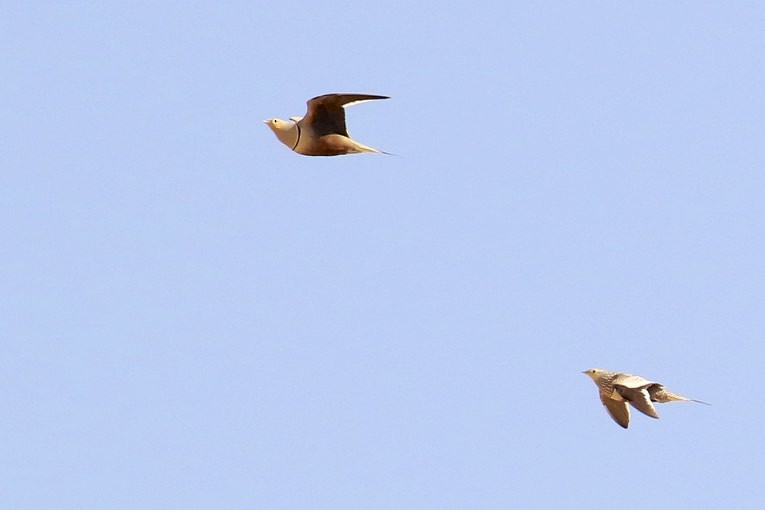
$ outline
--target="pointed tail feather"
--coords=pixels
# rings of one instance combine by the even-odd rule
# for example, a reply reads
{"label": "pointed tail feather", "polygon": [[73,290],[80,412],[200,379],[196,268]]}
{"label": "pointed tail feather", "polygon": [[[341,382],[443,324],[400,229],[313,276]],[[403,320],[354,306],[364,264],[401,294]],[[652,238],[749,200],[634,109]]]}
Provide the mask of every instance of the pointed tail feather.
{"label": "pointed tail feather", "polygon": [[651,394],[651,400],[655,402],[664,403],[675,401],[690,401],[707,405],[711,405],[709,403],[685,397],[662,388],[657,391],[653,391]]}
{"label": "pointed tail feather", "polygon": [[398,155],[370,147],[353,140],[354,148],[359,152],[368,152],[373,153],[384,154],[394,156]]}

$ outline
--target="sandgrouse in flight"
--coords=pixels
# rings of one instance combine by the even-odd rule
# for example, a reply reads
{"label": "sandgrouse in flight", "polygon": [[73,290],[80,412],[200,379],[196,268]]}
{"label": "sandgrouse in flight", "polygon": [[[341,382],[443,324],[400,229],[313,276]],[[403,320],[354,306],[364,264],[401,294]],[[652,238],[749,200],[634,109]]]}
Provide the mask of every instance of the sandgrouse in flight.
{"label": "sandgrouse in flight", "polygon": [[644,414],[657,419],[659,417],[652,402],[664,403],[674,401],[691,401],[710,405],[705,402],[687,398],[668,391],[662,384],[647,380],[639,376],[624,373],[612,372],[600,369],[590,369],[583,372],[593,380],[598,387],[600,398],[607,411],[616,423],[626,429],[629,424],[630,415],[628,403]]}
{"label": "sandgrouse in flight", "polygon": [[307,103],[307,112],[304,117],[290,117],[289,121],[273,118],[264,121],[282,143],[299,154],[311,156],[332,156],[365,152],[380,153],[384,152],[362,144],[350,138],[345,123],[345,107],[367,101],[383,99],[388,99],[388,96],[361,94],[328,94],[312,98]]}

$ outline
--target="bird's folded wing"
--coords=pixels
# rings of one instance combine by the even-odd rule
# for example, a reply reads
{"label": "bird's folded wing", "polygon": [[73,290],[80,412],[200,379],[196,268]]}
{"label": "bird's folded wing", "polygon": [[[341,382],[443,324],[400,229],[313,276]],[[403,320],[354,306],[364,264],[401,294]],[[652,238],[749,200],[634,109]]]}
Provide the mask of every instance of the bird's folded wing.
{"label": "bird's folded wing", "polygon": [[608,413],[616,423],[624,428],[628,427],[630,415],[629,408],[626,402],[614,400],[601,394],[600,398]]}

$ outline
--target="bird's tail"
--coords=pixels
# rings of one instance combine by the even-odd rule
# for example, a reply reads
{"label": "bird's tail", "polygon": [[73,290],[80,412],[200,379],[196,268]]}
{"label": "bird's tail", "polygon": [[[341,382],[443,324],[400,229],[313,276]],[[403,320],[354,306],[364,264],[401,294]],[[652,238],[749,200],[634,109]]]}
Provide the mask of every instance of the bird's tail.
{"label": "bird's tail", "polygon": [[664,402],[677,401],[689,401],[703,404],[708,405],[712,405],[706,402],[694,399],[688,398],[666,390],[663,390],[657,394],[657,401],[664,403]]}
{"label": "bird's tail", "polygon": [[358,142],[353,141],[355,151],[360,153],[363,152],[375,153],[396,156],[395,154],[384,151],[367,146]]}

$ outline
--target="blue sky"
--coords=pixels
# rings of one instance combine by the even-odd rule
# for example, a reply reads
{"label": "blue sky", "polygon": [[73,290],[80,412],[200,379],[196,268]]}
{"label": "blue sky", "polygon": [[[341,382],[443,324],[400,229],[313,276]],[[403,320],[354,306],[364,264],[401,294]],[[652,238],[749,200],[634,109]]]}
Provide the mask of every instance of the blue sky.
{"label": "blue sky", "polygon": [[[756,396],[764,355],[765,135],[765,7],[757,2],[493,2],[453,5],[438,2],[329,2],[22,2],[6,5],[0,21],[0,138],[2,242],[0,249],[0,336],[2,351],[0,507],[18,509],[461,509],[642,507],[669,508],[762,508],[763,410]],[[290,153],[260,121],[304,114],[306,99],[329,91],[392,95],[391,99],[349,108],[348,129],[360,142],[397,154],[312,158]],[[629,431],[616,426],[601,407],[594,384],[580,372],[590,366],[637,373],[714,405],[665,404],[657,421],[635,413]]]}

